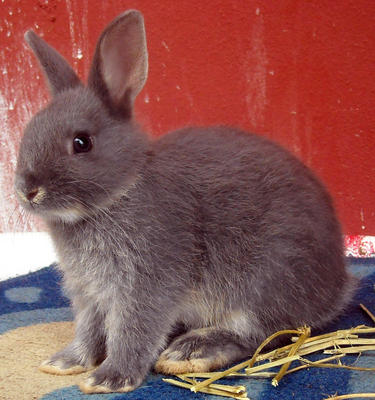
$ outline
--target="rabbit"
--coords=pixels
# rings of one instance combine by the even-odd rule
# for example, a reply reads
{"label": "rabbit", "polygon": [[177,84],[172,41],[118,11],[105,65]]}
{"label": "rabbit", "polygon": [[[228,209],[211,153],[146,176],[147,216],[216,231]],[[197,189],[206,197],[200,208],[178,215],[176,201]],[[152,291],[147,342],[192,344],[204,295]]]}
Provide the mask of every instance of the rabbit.
{"label": "rabbit", "polygon": [[133,105],[147,78],[148,58],[143,16],[139,11],[129,10],[115,18],[101,34],[94,54],[87,85],[83,84],[64,58],[33,31],[27,31],[25,38],[38,60],[46,78],[52,98],[50,104],[35,115],[26,127],[20,145],[15,178],[15,190],[22,207],[44,220],[55,246],[66,294],[70,298],[75,320],[75,337],[71,344],[44,362],[39,368],[46,373],[66,375],[92,370],[91,375],[79,385],[84,393],[129,392],[140,386],[150,370],[165,374],[208,371],[224,367],[248,357],[267,336],[278,330],[306,325],[320,329],[337,317],[349,303],[356,288],[356,281],[347,270],[343,248],[341,228],[330,195],[317,177],[291,153],[266,138],[231,127],[189,127],[154,138],[142,131],[134,119]]}

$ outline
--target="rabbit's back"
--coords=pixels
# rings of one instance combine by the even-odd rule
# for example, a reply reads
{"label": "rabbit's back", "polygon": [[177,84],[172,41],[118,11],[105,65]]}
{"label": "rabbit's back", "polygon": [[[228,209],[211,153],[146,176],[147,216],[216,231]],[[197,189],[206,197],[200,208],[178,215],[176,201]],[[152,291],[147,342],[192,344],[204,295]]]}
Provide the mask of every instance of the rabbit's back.
{"label": "rabbit's back", "polygon": [[194,291],[194,302],[198,304],[197,296],[201,298],[200,307],[214,304],[234,310],[249,309],[264,326],[268,326],[270,333],[274,329],[307,323],[312,326],[320,326],[338,314],[350,299],[356,283],[347,273],[343,253],[341,230],[330,197],[322,184],[300,161],[279,146],[258,136],[229,128],[217,128],[201,129],[191,128],[168,134],[154,144],[156,171],[164,176],[169,176],[175,191],[180,191],[182,203],[186,195],[195,199],[194,216],[201,247],[204,254],[200,268],[201,292]]}
{"label": "rabbit's back", "polygon": [[[284,231],[287,225],[296,229],[308,229],[301,221],[312,221],[315,229],[324,228],[328,230],[319,232],[318,237],[325,233],[341,237],[340,228],[336,218],[331,199],[325,188],[309,169],[302,164],[298,159],[276,144],[257,135],[226,127],[211,128],[188,128],[165,135],[154,144],[155,172],[168,182],[172,181],[183,196],[188,194],[194,196],[207,225],[206,227],[211,233],[229,229],[262,234],[278,233]],[[325,235],[324,240],[329,240]]]}

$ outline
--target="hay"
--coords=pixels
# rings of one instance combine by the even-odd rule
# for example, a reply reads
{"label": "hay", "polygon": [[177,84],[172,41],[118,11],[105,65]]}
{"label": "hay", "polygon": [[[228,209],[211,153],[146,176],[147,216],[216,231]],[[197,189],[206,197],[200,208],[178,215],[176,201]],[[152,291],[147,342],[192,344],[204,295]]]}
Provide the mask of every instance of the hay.
{"label": "hay", "polygon": [[[223,385],[214,383],[225,377],[271,378],[272,385],[277,386],[282,378],[286,375],[305,368],[341,368],[362,371],[375,371],[375,368],[368,368],[346,365],[341,360],[347,354],[360,354],[370,351],[375,351],[375,338],[368,336],[375,333],[375,328],[361,325],[356,327],[311,337],[309,327],[304,327],[294,330],[285,330],[279,331],[270,336],[260,345],[251,358],[224,371],[200,373],[189,373],[177,375],[180,380],[172,379],[162,379],[166,382],[189,389],[194,392],[201,392],[243,400],[248,399],[245,386],[240,386]],[[261,353],[264,347],[278,337],[285,334],[293,335],[291,344],[266,353]],[[346,399],[362,397],[375,398],[375,393],[358,394],[335,396],[328,399]],[[324,357],[316,361],[309,360],[304,357],[313,353],[328,354],[334,354],[329,357]],[[360,306],[375,323],[375,317],[365,306]],[[295,361],[300,362],[299,366],[289,369],[290,365]],[[269,369],[281,366],[278,372],[268,371]],[[199,377],[204,380],[198,381]]]}

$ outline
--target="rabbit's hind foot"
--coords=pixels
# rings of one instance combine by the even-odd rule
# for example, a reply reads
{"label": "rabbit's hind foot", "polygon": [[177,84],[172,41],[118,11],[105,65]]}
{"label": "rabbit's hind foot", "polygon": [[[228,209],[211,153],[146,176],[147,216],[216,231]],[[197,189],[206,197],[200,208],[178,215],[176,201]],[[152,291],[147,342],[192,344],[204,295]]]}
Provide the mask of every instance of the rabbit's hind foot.
{"label": "rabbit's hind foot", "polygon": [[167,374],[177,374],[193,372],[206,372],[218,369],[230,364],[233,362],[246,357],[247,353],[246,348],[235,341],[237,336],[231,332],[221,330],[217,328],[203,328],[190,331],[183,335],[176,338],[160,356],[154,367],[156,372]]}

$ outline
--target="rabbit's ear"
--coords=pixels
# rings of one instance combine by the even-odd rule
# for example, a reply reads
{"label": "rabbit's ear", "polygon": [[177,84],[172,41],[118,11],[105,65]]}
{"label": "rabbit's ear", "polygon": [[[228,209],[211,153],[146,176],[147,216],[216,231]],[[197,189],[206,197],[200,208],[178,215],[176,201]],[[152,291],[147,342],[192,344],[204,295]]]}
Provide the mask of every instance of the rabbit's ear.
{"label": "rabbit's ear", "polygon": [[97,44],[89,77],[88,84],[112,110],[126,117],[131,116],[134,100],[146,82],[148,70],[148,59],[145,30],[142,14],[135,10],[130,10],[120,15],[108,25],[101,35]]}
{"label": "rabbit's ear", "polygon": [[53,96],[66,89],[75,87],[81,84],[79,79],[66,60],[53,48],[41,38],[33,31],[30,30],[25,33],[25,39],[33,51],[39,62],[42,70],[44,72],[50,91]]}

